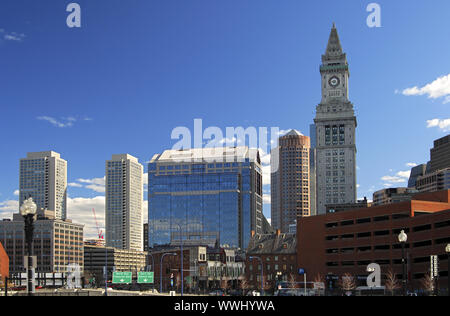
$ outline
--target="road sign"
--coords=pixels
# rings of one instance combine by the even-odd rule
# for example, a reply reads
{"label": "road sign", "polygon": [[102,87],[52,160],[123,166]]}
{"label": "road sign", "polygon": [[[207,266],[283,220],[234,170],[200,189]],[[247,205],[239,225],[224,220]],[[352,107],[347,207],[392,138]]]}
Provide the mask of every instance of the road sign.
{"label": "road sign", "polygon": [[138,272],[138,283],[143,284],[150,284],[154,283],[154,272]]}
{"label": "road sign", "polygon": [[298,269],[298,274],[300,275],[304,275],[306,273],[305,269],[301,268]]}
{"label": "road sign", "polygon": [[115,284],[128,284],[132,283],[132,272],[114,272],[113,274],[113,278],[112,283]]}

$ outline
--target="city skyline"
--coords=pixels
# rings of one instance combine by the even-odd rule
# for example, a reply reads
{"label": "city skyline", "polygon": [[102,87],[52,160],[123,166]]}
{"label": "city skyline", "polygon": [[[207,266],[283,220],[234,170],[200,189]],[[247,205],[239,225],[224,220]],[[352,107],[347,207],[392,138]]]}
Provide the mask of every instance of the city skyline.
{"label": "city skyline", "polygon": [[[379,2],[383,10],[382,28],[369,29],[366,25],[365,4],[334,4],[328,1],[329,6],[323,10],[316,4],[301,5],[289,0],[284,6],[252,10],[241,3],[237,14],[233,5],[215,3],[207,5],[212,9],[220,6],[225,13],[212,12],[215,19],[201,15],[198,21],[182,31],[183,23],[192,20],[169,4],[130,6],[125,13],[125,21],[116,26],[101,16],[100,4],[85,5],[91,16],[81,30],[74,32],[53,22],[44,23],[26,13],[14,22],[2,9],[0,15],[0,50],[8,62],[0,64],[5,70],[0,82],[6,88],[0,101],[5,111],[0,128],[7,136],[8,155],[1,156],[0,219],[18,211],[18,161],[26,152],[52,150],[60,153],[68,162],[68,217],[79,223],[88,223],[86,234],[94,236],[96,231],[91,209],[96,208],[100,221],[104,223],[104,162],[115,152],[128,152],[145,163],[144,181],[147,181],[147,163],[153,154],[170,148],[175,142],[169,135],[176,126],[191,127],[194,118],[203,118],[207,125],[220,127],[231,126],[277,126],[282,130],[297,129],[306,135],[313,120],[315,107],[320,101],[320,77],[317,72],[332,22],[336,22],[341,40],[352,67],[351,98],[356,107],[359,124],[357,142],[358,198],[371,197],[373,192],[386,186],[406,186],[412,164],[427,163],[432,141],[446,135],[449,131],[448,104],[450,93],[450,63],[444,56],[450,45],[440,40],[449,36],[443,14],[450,5],[442,1],[432,8],[423,4]],[[269,155],[264,153],[263,159],[265,207],[264,214],[270,218]],[[126,124],[138,139],[128,142],[113,130],[118,124]],[[50,69],[55,73],[41,81],[39,76],[26,76],[29,67],[38,69],[37,73]],[[38,4],[47,8],[46,16],[54,21],[59,14],[52,4]],[[23,1],[1,4],[16,13]],[[416,34],[430,34],[435,32],[418,46],[414,41]],[[147,8],[148,15],[131,22],[128,18]],[[192,13],[205,3],[198,0],[187,12]],[[33,61],[28,62],[30,51],[40,46]],[[116,115],[124,105],[131,109],[127,115]],[[131,31],[141,39],[132,41],[124,35]],[[157,16],[163,12],[174,14],[165,20]],[[420,13],[427,18],[425,23],[416,23]],[[120,9],[113,0],[109,13]],[[274,23],[266,26],[264,19],[272,16]],[[281,18],[287,11],[292,11],[283,23]],[[92,42],[99,38],[103,40],[101,47]],[[88,162],[83,157],[88,151],[92,155]],[[316,13],[309,18],[304,9]],[[274,107],[285,109],[275,115]],[[147,203],[145,199],[143,214],[147,215]],[[311,28],[311,34],[305,34],[306,25]],[[431,18],[441,23],[437,29]],[[26,94],[19,93],[24,86],[28,89]],[[424,63],[414,63],[418,58],[424,59]],[[141,48],[149,55],[138,54]],[[101,62],[95,54],[105,57]],[[411,18],[405,18],[407,8]],[[177,53],[182,48],[186,54]],[[102,113],[107,108],[113,111]]]}

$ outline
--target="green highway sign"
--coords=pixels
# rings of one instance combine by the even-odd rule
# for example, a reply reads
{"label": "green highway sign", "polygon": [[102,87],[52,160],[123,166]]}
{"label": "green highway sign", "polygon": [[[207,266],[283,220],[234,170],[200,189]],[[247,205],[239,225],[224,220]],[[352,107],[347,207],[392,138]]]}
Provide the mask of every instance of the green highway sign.
{"label": "green highway sign", "polygon": [[154,282],[154,272],[138,272],[138,283],[143,284],[149,284],[147,283],[153,284]]}
{"label": "green highway sign", "polygon": [[132,283],[132,272],[113,272],[113,278],[112,283],[115,284],[128,284]]}

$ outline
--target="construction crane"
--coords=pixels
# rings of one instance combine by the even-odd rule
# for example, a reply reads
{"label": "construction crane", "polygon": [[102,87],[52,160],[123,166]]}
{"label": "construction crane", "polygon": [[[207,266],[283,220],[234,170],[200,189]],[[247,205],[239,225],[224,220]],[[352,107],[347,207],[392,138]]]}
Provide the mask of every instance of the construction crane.
{"label": "construction crane", "polygon": [[97,220],[97,219],[95,211],[95,208],[92,209],[95,221],[98,234],[99,244],[101,244],[101,240],[105,239],[104,238],[102,230],[101,231]]}

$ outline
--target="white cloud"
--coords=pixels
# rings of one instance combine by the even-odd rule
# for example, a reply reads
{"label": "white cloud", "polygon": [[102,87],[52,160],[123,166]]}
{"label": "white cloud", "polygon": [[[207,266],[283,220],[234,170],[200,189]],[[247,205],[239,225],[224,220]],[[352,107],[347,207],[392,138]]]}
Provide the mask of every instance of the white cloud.
{"label": "white cloud", "polygon": [[[84,198],[80,197],[74,198],[68,198],[67,205],[68,218],[72,220],[75,223],[81,224],[85,225],[84,230],[84,239],[95,238],[98,236],[98,232],[93,211],[94,208],[100,230],[105,234],[105,196],[97,196],[92,198]],[[144,223],[147,222],[148,216],[148,203],[144,199],[143,204],[143,219]]]}
{"label": "white cloud", "polygon": [[68,186],[71,187],[84,187],[82,185],[78,183],[72,182],[73,183],[68,183]]}
{"label": "white cloud", "polygon": [[444,99],[443,103],[450,103],[450,74],[438,78],[432,82],[422,87],[415,86],[410,88],[404,89],[402,92],[403,95],[408,96],[424,95],[428,95],[428,98],[435,99],[443,97]]}
{"label": "white cloud", "polygon": [[[8,41],[12,41],[21,42],[25,38],[25,34],[21,33],[20,34],[15,32],[10,32],[12,33],[8,33],[4,34],[3,38]],[[3,29],[1,33],[5,33],[5,31]]]}
{"label": "white cloud", "polygon": [[[47,116],[40,116],[36,119],[46,121],[50,123],[54,126],[60,128],[65,128],[74,126],[75,122],[79,121],[78,120],[77,118],[72,116],[66,117],[62,117],[61,119],[57,119],[53,117]],[[89,118],[85,118],[81,120],[84,121],[90,121],[93,119]]]}
{"label": "white cloud", "polygon": [[397,172],[394,176],[387,175],[389,176],[384,176],[380,179],[385,182],[387,182],[383,185],[387,186],[391,186],[393,182],[394,183],[403,183],[407,182],[410,176],[411,171],[409,170],[405,171],[401,171]]}
{"label": "white cloud", "polygon": [[408,167],[412,167],[410,168],[415,167],[417,166],[417,163],[406,163],[407,168]]}
{"label": "white cloud", "polygon": [[15,213],[17,213],[19,210],[19,202],[16,200],[8,200],[6,201],[0,202],[0,220],[7,218],[12,218],[12,214]]}
{"label": "white cloud", "polygon": [[266,204],[271,204],[271,195],[270,193],[268,194],[263,194],[263,203]]}
{"label": "white cloud", "polygon": [[427,120],[427,128],[430,128],[437,127],[443,131],[446,132],[450,131],[450,118],[448,119],[437,119]]}
{"label": "white cloud", "polygon": [[19,196],[20,192],[19,190],[15,190],[13,194],[16,196]]}
{"label": "white cloud", "polygon": [[99,193],[104,193],[105,191],[105,177],[101,178],[85,179],[83,179],[82,178],[75,180],[80,183],[74,183],[76,184],[71,186],[75,186],[80,185],[77,187],[81,187],[84,185],[85,188],[92,190]]}

